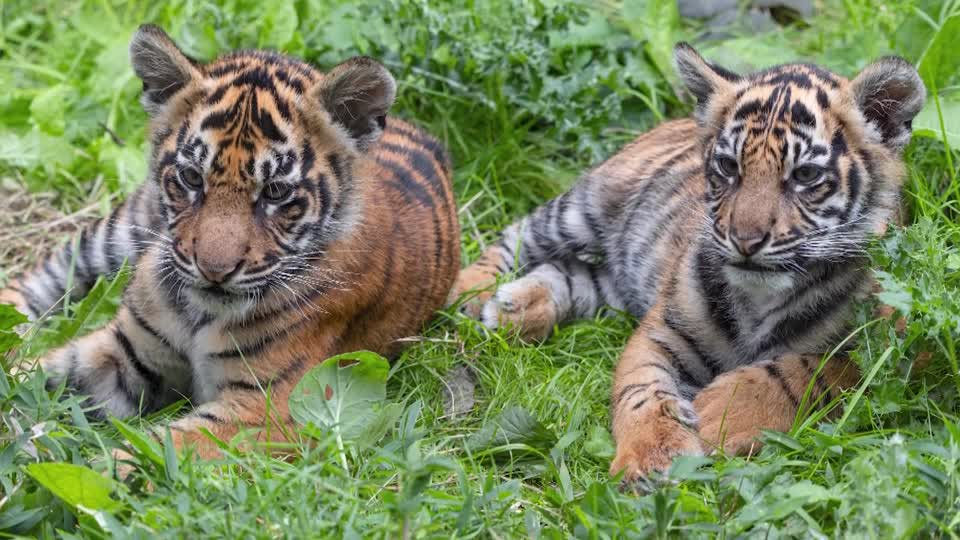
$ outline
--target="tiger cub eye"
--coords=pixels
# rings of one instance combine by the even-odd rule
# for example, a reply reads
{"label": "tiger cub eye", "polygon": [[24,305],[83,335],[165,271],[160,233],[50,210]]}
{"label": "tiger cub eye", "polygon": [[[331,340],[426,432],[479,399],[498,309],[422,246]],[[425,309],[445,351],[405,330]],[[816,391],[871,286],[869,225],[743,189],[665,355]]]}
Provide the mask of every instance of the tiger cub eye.
{"label": "tiger cub eye", "polygon": [[812,184],[819,180],[823,176],[823,171],[820,167],[813,165],[803,165],[794,169],[791,176],[796,183],[803,184]]}
{"label": "tiger cub eye", "polygon": [[195,190],[203,189],[203,178],[199,171],[193,168],[186,168],[180,169],[179,174],[182,183],[189,188]]}
{"label": "tiger cub eye", "polygon": [[279,202],[287,198],[287,196],[291,193],[292,189],[290,185],[282,182],[271,182],[264,186],[262,193],[262,197],[269,202]]}
{"label": "tiger cub eye", "polygon": [[738,173],[738,164],[734,159],[724,156],[718,156],[716,160],[719,169],[722,174],[729,177],[735,177]]}

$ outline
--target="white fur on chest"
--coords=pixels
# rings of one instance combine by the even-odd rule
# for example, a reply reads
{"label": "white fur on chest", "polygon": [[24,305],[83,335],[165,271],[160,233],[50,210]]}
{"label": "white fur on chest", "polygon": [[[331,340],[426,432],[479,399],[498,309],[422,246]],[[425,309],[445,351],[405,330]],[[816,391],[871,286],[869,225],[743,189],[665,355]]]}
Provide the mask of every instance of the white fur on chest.
{"label": "white fur on chest", "polygon": [[199,330],[194,336],[189,353],[189,358],[192,370],[194,406],[217,399],[219,392],[219,386],[224,377],[223,362],[219,359],[211,358],[211,353],[221,351],[222,333],[219,323],[215,322]]}

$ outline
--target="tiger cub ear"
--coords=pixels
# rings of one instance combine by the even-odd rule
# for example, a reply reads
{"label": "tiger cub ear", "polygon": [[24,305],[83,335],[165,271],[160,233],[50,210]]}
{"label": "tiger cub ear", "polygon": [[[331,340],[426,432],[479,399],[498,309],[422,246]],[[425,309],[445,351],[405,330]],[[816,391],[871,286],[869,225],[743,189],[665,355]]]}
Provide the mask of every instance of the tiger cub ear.
{"label": "tiger cub ear", "polygon": [[201,76],[195,63],[184,54],[162,29],[154,25],[145,24],[140,26],[131,41],[129,51],[131,62],[135,73],[143,81],[143,91],[140,102],[151,117],[160,113],[171,98],[192,81]]}
{"label": "tiger cub ear", "polygon": [[852,96],[857,106],[864,116],[867,122],[875,128],[884,144],[895,150],[900,150],[909,143],[912,131],[912,119],[922,110],[926,97],[926,89],[915,67],[902,58],[893,56],[881,58],[863,69],[851,84]]}
{"label": "tiger cub ear", "polygon": [[708,62],[690,45],[685,42],[679,42],[674,49],[674,60],[677,72],[686,87],[697,100],[696,112],[698,117],[705,112],[709,101],[717,92],[741,80],[740,75]]}
{"label": "tiger cub ear", "polygon": [[394,78],[384,66],[369,57],[358,56],[341,63],[325,74],[313,92],[314,97],[327,113],[346,145],[351,146],[362,152],[367,150],[380,136],[386,124],[386,115],[396,97],[396,84]]}

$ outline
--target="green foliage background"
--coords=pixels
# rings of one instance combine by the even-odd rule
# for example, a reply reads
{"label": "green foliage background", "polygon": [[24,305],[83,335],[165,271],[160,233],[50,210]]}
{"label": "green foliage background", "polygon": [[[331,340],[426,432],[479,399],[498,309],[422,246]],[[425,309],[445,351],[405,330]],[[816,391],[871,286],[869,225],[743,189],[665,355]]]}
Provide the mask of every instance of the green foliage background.
{"label": "green foliage background", "polygon": [[[876,56],[897,52],[919,65],[932,97],[915,124],[915,140],[908,149],[910,225],[877,242],[873,253],[885,301],[907,318],[905,328],[872,317],[871,302],[862,309],[856,356],[868,377],[847,399],[843,419],[823,424],[819,414],[799,419],[791,434],[772,434],[763,452],[748,459],[719,457],[678,462],[666,484],[648,495],[625,493],[605,473],[612,452],[607,405],[612,367],[633,323],[622,314],[566,326],[541,346],[520,346],[447,312],[392,367],[387,385],[390,431],[374,445],[345,440],[321,426],[306,427],[290,461],[233,450],[220,464],[178,460],[167,443],[144,439],[142,430],[176,413],[176,406],[151,418],[104,424],[88,424],[78,399],[44,391],[42,375],[0,376],[0,536],[131,537],[399,537],[468,536],[592,537],[758,536],[955,537],[960,529],[960,431],[956,425],[960,380],[955,342],[960,334],[957,154],[950,149],[960,146],[960,57],[952,44],[960,28],[960,1],[823,0],[811,21],[795,20],[768,34],[735,29],[726,39],[697,43],[708,57],[742,70],[798,59],[813,61],[850,76]],[[330,0],[122,1],[1,0],[0,22],[0,177],[36,192],[53,192],[63,212],[97,203],[103,212],[135,188],[145,174],[145,117],[137,102],[139,83],[127,64],[127,42],[138,23],[161,24],[197,59],[235,48],[273,47],[328,67],[356,53],[381,58],[401,83],[395,113],[423,125],[445,141],[454,155],[466,263],[510,221],[566,188],[578,173],[658,121],[690,112],[677,93],[669,56],[674,41],[699,37],[703,29],[679,18],[673,0],[631,0],[575,3],[513,0],[428,2],[417,0],[338,2]],[[7,366],[102,323],[114,309],[122,281],[100,283],[94,293],[30,332]],[[441,406],[446,372],[466,362],[476,372],[477,407],[464,418],[446,417]],[[110,448],[133,444],[140,463],[125,482],[104,479]],[[15,346],[15,314],[0,309],[0,350]]]}

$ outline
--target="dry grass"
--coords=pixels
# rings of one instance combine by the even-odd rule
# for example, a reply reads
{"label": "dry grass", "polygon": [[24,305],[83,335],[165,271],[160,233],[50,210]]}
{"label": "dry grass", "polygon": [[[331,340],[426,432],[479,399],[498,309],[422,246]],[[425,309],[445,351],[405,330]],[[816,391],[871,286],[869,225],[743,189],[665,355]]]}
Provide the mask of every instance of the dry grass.
{"label": "dry grass", "polygon": [[6,283],[10,276],[19,274],[68,237],[77,232],[86,224],[96,218],[99,205],[89,205],[73,213],[65,214],[55,207],[56,194],[48,192],[40,193],[30,193],[21,183],[9,178],[0,180],[0,198],[7,210],[0,214],[0,284]]}

